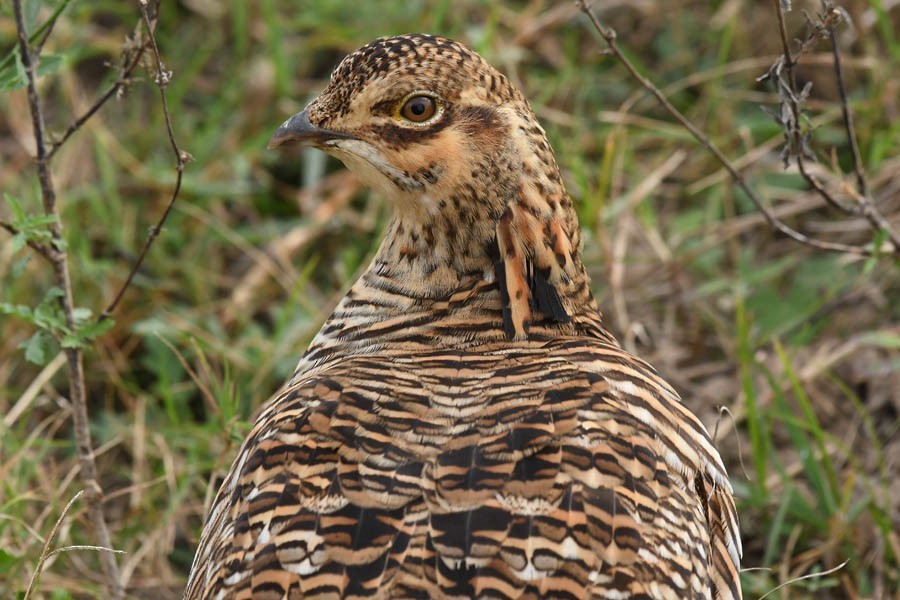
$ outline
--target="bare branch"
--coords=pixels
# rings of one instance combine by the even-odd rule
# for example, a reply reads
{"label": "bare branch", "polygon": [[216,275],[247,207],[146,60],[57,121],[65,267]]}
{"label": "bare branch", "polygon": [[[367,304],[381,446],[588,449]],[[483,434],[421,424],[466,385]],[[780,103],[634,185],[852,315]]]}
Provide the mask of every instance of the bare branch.
{"label": "bare branch", "polygon": [[801,130],[802,111],[800,106],[808,94],[808,88],[803,92],[797,93],[796,73],[793,67],[797,64],[800,55],[811,48],[818,41],[819,33],[814,26],[810,26],[805,38],[801,43],[796,57],[792,54],[788,37],[784,7],[781,0],[773,0],[783,49],[783,60],[777,61],[760,80],[770,79],[775,87],[782,104],[781,115],[776,117],[776,122],[783,128],[786,142],[783,154],[786,168],[791,157],[795,160],[800,174],[815,191],[828,203],[842,212],[849,214],[861,214],[861,208],[849,206],[835,198],[816,177],[808,172],[805,157],[814,158],[807,135]]}
{"label": "bare branch", "polygon": [[835,30],[837,24],[848,19],[843,9],[834,6],[827,0],[822,0],[826,13],[825,20],[832,51],[835,76],[840,98],[845,130],[850,147],[857,184],[857,189],[861,197],[863,214],[876,229],[884,230],[896,249],[900,249],[900,232],[896,231],[878,209],[874,199],[869,193],[867,180],[858,144],[852,113],[849,106],[848,95],[844,81],[840,55]]}
{"label": "bare branch", "polygon": [[130,52],[125,50],[123,54],[116,79],[109,89],[105,92],[80,116],[70,125],[60,138],[53,143],[49,151],[48,158],[52,158],[71,136],[75,133],[109,100],[130,84],[130,75],[140,62],[148,43],[144,41],[135,49]]}
{"label": "bare branch", "polygon": [[117,307],[141,266],[151,246],[160,233],[164,224],[172,210],[179,194],[182,183],[184,166],[194,158],[178,146],[174,133],[166,94],[167,86],[171,79],[172,73],[166,70],[162,61],[153,31],[154,25],[149,13],[149,0],[140,0],[140,9],[148,37],[148,43],[152,51],[156,67],[155,82],[159,88],[161,104],[164,116],[169,141],[176,159],[176,181],[168,202],[162,214],[156,224],[150,228],[148,237],[124,282],[99,318],[101,320],[108,318]]}
{"label": "bare branch", "polygon": [[[13,4],[20,57],[27,79],[27,97],[31,115],[36,151],[35,161],[45,215],[52,218],[52,222],[47,226],[51,236],[51,245],[58,250],[51,261],[56,275],[56,284],[63,292],[60,303],[65,316],[67,327],[70,331],[76,331],[75,307],[67,256],[63,243],[62,230],[50,165],[42,103],[37,90],[36,77],[39,55],[33,52],[26,33],[21,0],[14,0]],[[70,400],[72,404],[73,426],[80,467],[80,477],[85,488],[89,515],[99,546],[108,547],[112,546],[102,504],[103,491],[98,481],[88,418],[87,397],[81,349],[70,347],[63,349],[67,361]],[[112,553],[101,553],[101,561],[107,576],[110,596],[115,600],[124,599],[124,592],[120,582],[118,565]]]}
{"label": "bare branch", "polygon": [[838,44],[834,28],[829,28],[828,32],[832,50],[835,75],[840,98],[844,124],[852,155],[858,190],[864,198],[868,195],[868,187],[856,136],[852,114],[850,110],[847,92],[844,81]]}
{"label": "bare branch", "polygon": [[668,99],[648,78],[644,77],[621,51],[616,42],[617,35],[615,31],[602,25],[584,0],[579,0],[578,4],[582,11],[587,15],[594,27],[606,42],[610,52],[646,90],[650,92],[665,109],[703,146],[723,165],[737,185],[748,197],[772,227],[798,242],[821,250],[865,256],[872,255],[873,251],[862,246],[855,246],[812,238],[795,230],[776,218],[752,189],[738,170],[716,145],[671,103]]}
{"label": "bare branch", "polygon": [[[807,15],[807,31],[796,56],[792,54],[788,37],[784,7],[781,0],[773,0],[782,42],[783,59],[775,63],[764,77],[772,80],[784,105],[788,107],[788,117],[779,116],[775,119],[784,129],[786,141],[785,160],[789,156],[795,160],[800,173],[810,186],[827,202],[846,214],[864,216],[876,231],[882,230],[886,232],[894,247],[894,252],[900,251],[900,234],[881,213],[869,193],[842,72],[840,56],[834,29],[845,20],[845,13],[827,0],[823,0],[823,12],[815,22]],[[802,116],[801,106],[808,94],[808,87],[798,93],[794,67],[802,54],[812,49],[818,41],[824,38],[830,41],[832,50],[834,71],[838,86],[845,130],[851,151],[857,183],[858,197],[856,206],[851,206],[838,200],[807,168],[806,158],[816,159],[808,145],[808,135],[801,130],[800,124]]]}

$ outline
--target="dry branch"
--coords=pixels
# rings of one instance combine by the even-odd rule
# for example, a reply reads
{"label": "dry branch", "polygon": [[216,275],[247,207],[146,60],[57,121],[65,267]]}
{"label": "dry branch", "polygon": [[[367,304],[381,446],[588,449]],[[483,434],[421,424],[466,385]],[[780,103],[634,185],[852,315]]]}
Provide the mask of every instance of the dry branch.
{"label": "dry branch", "polygon": [[[152,50],[169,141],[176,156],[177,180],[168,204],[162,216],[153,228],[125,282],[100,316],[100,321],[108,318],[124,294],[171,210],[180,190],[184,165],[190,160],[190,155],[179,149],[175,139],[166,98],[165,88],[172,75],[164,69],[153,32],[154,24],[149,0],[140,0],[141,19],[135,31],[135,36],[123,50],[115,80],[84,113],[77,117],[55,143],[51,141],[46,130],[43,104],[36,82],[41,50],[53,29],[58,13],[53,16],[34,45],[29,41],[23,14],[22,0],[14,0],[13,4],[20,57],[26,78],[27,96],[36,148],[35,163],[40,189],[49,242],[27,239],[26,244],[51,264],[55,274],[55,284],[62,292],[59,302],[68,333],[77,333],[76,308],[56,191],[50,166],[57,151],[92,117],[109,101],[129,85],[131,75],[147,48]],[[69,396],[72,408],[74,434],[87,511],[98,548],[111,549],[112,544],[103,509],[104,493],[99,481],[89,423],[83,352],[79,345],[63,344],[62,350],[68,369]],[[111,600],[125,598],[119,570],[113,551],[100,554]],[[19,235],[19,229],[12,223],[0,222],[0,227],[13,235]],[[146,39],[140,34],[142,27],[146,32]],[[35,578],[41,570],[40,564],[35,572]],[[46,559],[46,547],[40,562]],[[154,12],[159,9],[156,2]]]}
{"label": "dry branch", "polygon": [[[53,218],[48,226],[52,246],[58,250],[50,258],[55,274],[56,284],[62,291],[60,302],[69,331],[76,331],[75,306],[68,263],[68,256],[63,243],[62,227],[57,204],[57,198],[50,169],[50,160],[43,108],[36,84],[36,76],[39,57],[30,46],[25,26],[21,0],[14,0],[13,5],[15,17],[20,57],[27,78],[27,93],[36,148],[35,161],[45,216]],[[75,346],[62,349],[67,360],[70,401],[72,405],[73,424],[80,467],[80,477],[85,489],[85,498],[92,527],[99,546],[110,548],[112,544],[103,510],[103,491],[99,483],[89,425],[82,351]],[[102,553],[101,559],[108,581],[110,595],[115,600],[125,597],[119,579],[118,566],[113,553]]]}
{"label": "dry branch", "polygon": [[168,106],[166,91],[172,76],[171,71],[167,71],[162,61],[153,31],[155,27],[155,19],[150,17],[148,0],[140,0],[140,8],[142,17],[148,36],[148,42],[152,52],[156,70],[154,80],[159,89],[161,106],[163,111],[169,143],[176,158],[176,180],[168,202],[156,224],[150,228],[148,236],[127,277],[101,315],[98,320],[104,320],[110,317],[134,279],[144,260],[150,248],[160,233],[179,195],[182,183],[184,166],[193,159],[191,155],[179,147],[175,138],[170,112]]}
{"label": "dry branch", "polygon": [[[840,54],[835,33],[836,28],[847,20],[846,11],[827,0],[822,1],[823,11],[813,19],[806,14],[807,30],[795,55],[792,51],[788,38],[785,9],[781,0],[772,0],[778,23],[783,53],[779,59],[760,80],[771,80],[782,102],[781,116],[775,119],[783,127],[786,142],[784,158],[786,165],[791,157],[796,163],[799,171],[808,184],[829,204],[848,215],[861,215],[867,219],[875,233],[883,230],[894,246],[894,252],[900,251],[900,234],[880,212],[874,199],[870,194],[860,153],[841,64]],[[802,130],[802,108],[811,88],[810,84],[798,91],[795,69],[801,55],[810,51],[822,39],[827,39],[831,45],[835,78],[840,98],[844,129],[852,157],[857,189],[853,199],[857,204],[851,205],[839,200],[809,171],[806,160],[817,160],[810,146],[810,134]]]}
{"label": "dry branch", "polygon": [[[881,253],[882,249],[861,245],[852,245],[813,238],[794,229],[779,219],[755,192],[735,165],[729,160],[715,143],[669,101],[666,95],[649,79],[640,73],[618,46],[616,32],[601,23],[585,0],[579,0],[578,5],[590,20],[595,29],[605,41],[609,51],[644,89],[650,92],[665,109],[705,148],[719,161],[738,186],[760,212],[771,227],[798,242],[822,250],[864,256],[871,256]],[[896,249],[900,246],[886,221],[875,208],[873,201],[859,211],[873,222],[879,222],[886,226],[880,227],[887,230]],[[813,187],[825,193],[824,198],[837,206],[843,207],[828,194],[816,179],[804,173],[802,159],[798,159],[798,167]],[[792,77],[793,72],[789,68],[793,60],[788,50],[776,63]],[[788,145],[796,151],[796,156],[802,156],[807,141],[802,134],[798,138],[790,140],[797,143]],[[801,95],[794,85],[787,88],[796,102]],[[793,124],[799,123],[799,103],[795,113],[792,108]],[[786,43],[786,31],[782,30],[782,36]],[[775,4],[780,6],[780,0],[774,0]],[[801,131],[796,125],[796,131]]]}

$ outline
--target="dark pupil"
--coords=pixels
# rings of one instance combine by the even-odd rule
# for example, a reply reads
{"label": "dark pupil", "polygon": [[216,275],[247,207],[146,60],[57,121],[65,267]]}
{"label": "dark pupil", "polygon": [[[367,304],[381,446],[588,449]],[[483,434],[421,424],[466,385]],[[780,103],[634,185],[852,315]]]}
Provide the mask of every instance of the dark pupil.
{"label": "dark pupil", "polygon": [[414,100],[410,107],[410,110],[414,115],[419,116],[425,113],[427,109],[427,105],[426,101],[422,100]]}

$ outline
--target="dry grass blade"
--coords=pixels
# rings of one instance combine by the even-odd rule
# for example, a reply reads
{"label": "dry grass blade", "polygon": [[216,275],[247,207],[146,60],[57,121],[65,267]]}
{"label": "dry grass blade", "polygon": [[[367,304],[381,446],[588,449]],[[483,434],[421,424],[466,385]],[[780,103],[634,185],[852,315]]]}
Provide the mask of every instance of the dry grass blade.
{"label": "dry grass blade", "polygon": [[38,377],[35,378],[26,390],[3,418],[3,423],[6,428],[12,427],[21,415],[27,411],[32,402],[37,396],[42,388],[62,367],[66,361],[65,355],[59,352],[42,370]]}
{"label": "dry grass blade", "polygon": [[793,578],[782,583],[761,596],[760,596],[758,600],[763,600],[773,593],[777,591],[800,581],[823,577],[834,573],[840,570],[850,562],[849,559],[832,568],[818,573],[813,573]]}
{"label": "dry grass blade", "polygon": [[86,545],[74,545],[57,548],[51,551],[50,547],[71,507],[83,496],[85,490],[81,490],[74,495],[67,503],[44,542],[40,557],[37,564],[34,569],[28,586],[23,596],[23,600],[28,600],[36,590],[45,562],[50,558],[59,553],[73,551],[87,550],[119,554],[125,554],[122,551],[100,546]]}
{"label": "dry grass blade", "polygon": [[44,543],[39,560],[33,571],[28,587],[24,595],[24,600],[28,600],[36,586],[43,568],[44,563],[50,557],[50,546],[68,512],[74,503],[85,493],[83,489],[74,495],[68,502],[59,516],[49,534],[44,541]]}

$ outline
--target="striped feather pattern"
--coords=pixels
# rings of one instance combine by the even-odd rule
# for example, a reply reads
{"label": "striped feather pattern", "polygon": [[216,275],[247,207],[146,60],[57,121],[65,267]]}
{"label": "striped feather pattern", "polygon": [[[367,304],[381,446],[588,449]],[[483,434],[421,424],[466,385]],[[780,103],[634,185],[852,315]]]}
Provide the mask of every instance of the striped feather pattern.
{"label": "striped feather pattern", "polygon": [[[563,336],[548,328],[534,328],[531,340],[510,343],[507,339],[425,351],[431,338],[466,339],[472,333],[450,314],[423,328],[417,313],[396,318],[391,349],[327,361],[298,376],[260,415],[217,499],[206,530],[218,533],[198,553],[190,598],[384,598],[555,597],[738,598],[736,568],[740,543],[731,491],[722,465],[702,426],[649,366],[611,343],[584,336]],[[496,285],[484,285],[477,296],[498,296]],[[483,316],[499,330],[500,314]],[[408,352],[408,343],[421,345],[420,351]]]}
{"label": "striped feather pattern", "polygon": [[[581,234],[547,142],[524,98],[471,50],[443,38],[415,35],[379,40],[346,58],[323,95],[295,119],[301,129],[278,133],[335,153],[373,187],[384,184],[378,173],[390,174],[399,212],[372,264],[323,325],[289,382],[262,410],[213,502],[185,593],[185,599],[408,598],[627,598],[740,599],[738,571],[741,546],[733,495],[725,469],[703,425],[647,363],[621,349],[602,324],[578,250]],[[380,96],[412,79],[422,88],[422,69],[439,69],[444,60],[469,74],[432,83],[445,110],[429,128],[393,131],[378,107],[404,101]],[[476,87],[459,92],[440,87],[463,81]],[[454,152],[433,157],[435,139]],[[414,194],[402,188],[412,181],[427,181]],[[457,134],[489,136],[472,145]],[[483,135],[472,128],[476,117],[487,125]],[[478,166],[462,170],[453,160]]]}

